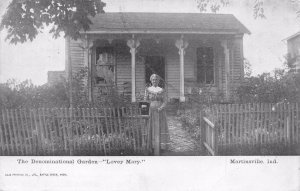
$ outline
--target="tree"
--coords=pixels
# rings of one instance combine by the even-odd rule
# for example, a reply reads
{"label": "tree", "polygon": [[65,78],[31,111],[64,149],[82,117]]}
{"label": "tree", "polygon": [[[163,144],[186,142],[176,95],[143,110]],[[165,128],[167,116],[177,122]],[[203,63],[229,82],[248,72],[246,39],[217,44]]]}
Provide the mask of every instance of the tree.
{"label": "tree", "polygon": [[251,64],[248,59],[244,58],[244,76],[246,77],[250,77],[252,75],[252,71]]}
{"label": "tree", "polygon": [[15,44],[24,42],[28,40],[33,40],[42,30],[46,26],[50,25],[51,27],[50,33],[52,33],[54,38],[60,37],[62,31],[66,37],[67,36],[77,39],[80,35],[79,31],[84,30],[88,30],[90,25],[92,24],[90,17],[94,17],[97,13],[103,13],[105,4],[100,0],[12,0],[8,6],[7,10],[3,16],[0,26],[0,29],[6,28],[8,33],[6,39]]}
{"label": "tree", "polygon": [[[213,13],[214,13],[218,12],[221,8],[230,5],[230,3],[234,1],[235,0],[196,0],[197,6],[200,12],[206,12],[209,10]],[[255,19],[260,18],[266,18],[264,11],[264,7],[265,7],[264,3],[274,3],[266,0],[254,0],[252,1],[253,9],[253,15]],[[294,7],[298,7],[300,3],[300,1],[298,0],[286,0],[287,3],[290,3],[294,5]],[[300,15],[300,11],[297,11],[297,14]]]}

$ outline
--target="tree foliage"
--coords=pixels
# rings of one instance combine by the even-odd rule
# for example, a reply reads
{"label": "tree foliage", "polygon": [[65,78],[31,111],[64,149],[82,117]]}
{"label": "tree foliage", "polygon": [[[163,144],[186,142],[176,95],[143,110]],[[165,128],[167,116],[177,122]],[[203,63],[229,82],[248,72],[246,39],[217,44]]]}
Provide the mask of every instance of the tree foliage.
{"label": "tree foliage", "polygon": [[244,76],[247,77],[251,77],[252,73],[251,63],[250,63],[248,59],[244,58]]}
{"label": "tree foliage", "polygon": [[[212,13],[216,13],[223,7],[225,7],[229,5],[232,0],[196,0],[197,6],[200,12],[208,12],[209,9]],[[264,9],[264,1],[262,0],[256,0],[254,1],[253,2],[253,15],[255,19],[260,18],[265,18]]]}
{"label": "tree foliage", "polygon": [[88,30],[91,23],[90,17],[94,17],[96,14],[104,12],[103,9],[105,5],[101,0],[12,0],[3,16],[1,23],[1,29],[6,28],[8,32],[6,39],[15,44],[20,42],[22,43],[28,40],[32,40],[41,32],[44,27],[49,25],[51,26],[50,33],[52,33],[54,38],[56,38],[60,36],[62,32],[67,36],[69,36],[75,39],[79,37],[79,30]]}
{"label": "tree foliage", "polygon": [[197,5],[197,9],[198,8],[200,12],[207,12],[209,8],[211,12],[215,13],[219,11],[222,6],[224,7],[228,5],[229,5],[229,0],[196,0]]}

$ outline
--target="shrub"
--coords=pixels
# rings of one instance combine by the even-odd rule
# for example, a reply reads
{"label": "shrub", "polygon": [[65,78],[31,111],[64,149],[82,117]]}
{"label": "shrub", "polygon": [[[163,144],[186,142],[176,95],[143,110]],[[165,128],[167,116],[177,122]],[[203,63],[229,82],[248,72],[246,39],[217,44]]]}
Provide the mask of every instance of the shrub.
{"label": "shrub", "polygon": [[283,70],[276,70],[272,76],[270,73],[264,73],[255,77],[249,77],[244,79],[240,86],[238,86],[236,90],[235,95],[237,101],[243,103],[259,102],[274,103],[285,101],[292,102],[300,102],[300,73],[286,72]]}
{"label": "shrub", "polygon": [[[26,80],[22,82],[18,82],[15,80],[8,80],[6,83],[0,84],[0,110],[5,108],[10,109],[22,108],[53,107],[68,107],[72,104],[73,107],[112,107],[128,105],[128,100],[123,96],[118,93],[116,87],[112,87],[108,90],[108,94],[102,95],[97,99],[96,98],[93,102],[89,102],[87,85],[85,83],[87,76],[87,70],[85,67],[72,77],[72,84],[64,79],[62,83],[58,83],[53,85],[46,84],[38,86],[33,84],[30,80]],[[69,101],[72,93],[72,103]]]}
{"label": "shrub", "polygon": [[66,86],[63,84],[57,84],[53,86],[46,85],[39,86],[33,85],[31,81],[27,80],[22,82],[18,82],[15,80],[10,80],[5,83],[0,85],[0,108],[4,109],[5,108],[12,108],[37,107],[60,107],[68,105],[68,97],[66,93]]}

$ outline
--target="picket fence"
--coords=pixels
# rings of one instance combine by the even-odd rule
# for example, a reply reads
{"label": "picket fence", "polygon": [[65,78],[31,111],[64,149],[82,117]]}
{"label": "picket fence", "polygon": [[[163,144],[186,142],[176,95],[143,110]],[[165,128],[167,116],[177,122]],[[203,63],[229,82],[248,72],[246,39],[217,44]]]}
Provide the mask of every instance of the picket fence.
{"label": "picket fence", "polygon": [[149,128],[148,123],[148,116],[143,116],[137,108],[133,107],[124,107],[120,108],[50,108],[28,109],[6,109],[1,111],[0,118],[0,155],[61,155],[140,155],[147,154],[149,146],[148,135]]}
{"label": "picket fence", "polygon": [[[253,147],[251,148],[259,149],[265,145],[280,145],[293,146],[299,149],[300,135],[300,109],[298,103],[282,103],[278,104],[264,103],[260,103],[256,104],[222,104],[214,105],[203,111],[200,114],[203,129],[202,134],[202,138],[204,146],[211,155],[224,154],[226,149],[231,151],[238,148],[245,149],[245,147],[238,147],[242,145],[247,145],[247,148]],[[267,154],[268,150],[267,148],[264,154]]]}

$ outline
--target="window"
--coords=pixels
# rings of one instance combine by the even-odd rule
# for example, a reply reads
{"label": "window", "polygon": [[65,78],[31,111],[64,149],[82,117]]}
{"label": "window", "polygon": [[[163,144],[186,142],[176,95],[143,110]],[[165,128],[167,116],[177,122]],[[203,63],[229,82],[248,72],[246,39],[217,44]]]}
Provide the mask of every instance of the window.
{"label": "window", "polygon": [[197,48],[197,82],[199,83],[210,84],[214,84],[214,61],[213,56],[214,58],[213,52],[213,48],[211,47],[199,47],[201,48]]}
{"label": "window", "polygon": [[102,47],[96,49],[96,55],[95,70],[94,77],[95,75],[94,81],[95,79],[95,85],[113,85],[115,80],[115,68],[114,53],[113,48],[109,47]]}

